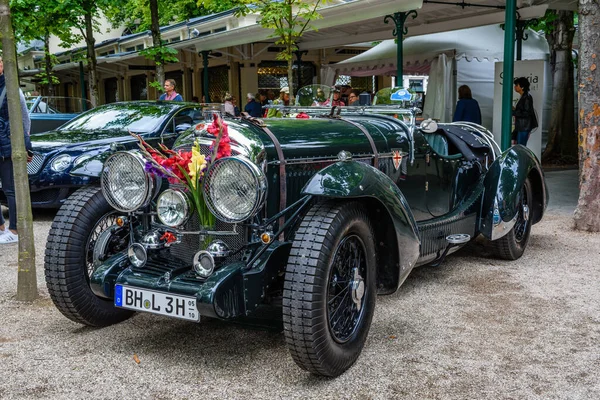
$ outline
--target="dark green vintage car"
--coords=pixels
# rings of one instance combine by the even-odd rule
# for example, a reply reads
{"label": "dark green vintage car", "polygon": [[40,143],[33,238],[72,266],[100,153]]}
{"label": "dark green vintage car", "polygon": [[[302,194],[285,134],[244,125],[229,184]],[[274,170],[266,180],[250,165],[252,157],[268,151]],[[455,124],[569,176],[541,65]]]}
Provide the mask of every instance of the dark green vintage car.
{"label": "dark green vintage car", "polygon": [[[310,118],[226,119],[234,155],[216,160],[204,177],[204,199],[217,220],[216,227],[200,227],[186,192],[146,172],[143,158],[135,151],[117,153],[106,162],[100,187],[86,187],[74,193],[59,210],[49,235],[45,263],[47,285],[54,303],[66,317],[85,325],[104,326],[128,319],[137,310],[198,322],[203,317],[257,324],[267,318],[281,322],[290,353],[299,366],[317,375],[338,376],[355,362],[364,346],[373,315],[377,294],[395,293],[414,267],[440,262],[471,240],[481,235],[497,257],[514,261],[526,250],[532,225],[542,220],[548,197],[543,171],[532,151],[517,145],[501,153],[486,129],[472,124],[439,124],[427,121],[418,128],[412,123],[364,109],[353,112],[314,114]],[[175,148],[188,148],[198,139],[205,154],[214,137],[191,130],[178,139]]]}

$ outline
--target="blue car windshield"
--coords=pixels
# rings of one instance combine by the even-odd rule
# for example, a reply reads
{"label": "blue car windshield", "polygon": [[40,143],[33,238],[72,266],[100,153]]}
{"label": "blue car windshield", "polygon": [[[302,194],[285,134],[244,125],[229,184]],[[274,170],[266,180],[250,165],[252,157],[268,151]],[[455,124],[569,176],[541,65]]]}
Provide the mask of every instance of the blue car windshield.
{"label": "blue car windshield", "polygon": [[59,129],[62,131],[74,131],[94,133],[95,132],[108,130],[129,131],[139,133],[153,132],[159,128],[162,123],[168,116],[173,107],[168,105],[131,103],[116,103],[95,108],[77,117],[64,125]]}

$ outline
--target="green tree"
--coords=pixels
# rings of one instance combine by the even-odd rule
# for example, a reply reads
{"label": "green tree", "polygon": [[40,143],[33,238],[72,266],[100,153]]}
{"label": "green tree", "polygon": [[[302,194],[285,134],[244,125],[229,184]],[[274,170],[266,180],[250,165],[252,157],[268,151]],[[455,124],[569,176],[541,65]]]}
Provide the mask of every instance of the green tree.
{"label": "green tree", "polygon": [[12,157],[15,180],[15,191],[17,203],[19,242],[17,299],[21,301],[33,301],[38,297],[35,258],[34,237],[27,167],[27,155],[25,147],[22,119],[20,100],[16,49],[9,5],[9,0],[0,0],[0,38],[2,42],[3,54],[3,60],[7,93],[5,98],[8,103],[10,120],[20,122],[11,124],[11,137]]}
{"label": "green tree", "polygon": [[[203,7],[197,5],[196,0],[121,0],[114,3],[106,9],[106,15],[114,26],[126,26],[134,32],[150,30],[153,42],[152,46],[141,51],[140,54],[156,63],[156,81],[150,84],[161,91],[165,78],[164,65],[171,62],[178,62],[177,51],[165,45],[161,38],[160,27],[173,22],[178,22],[198,16],[205,15],[210,12]],[[227,2],[223,2],[218,4],[220,12]]]}
{"label": "green tree", "polygon": [[[280,45],[285,49],[277,54],[277,59],[287,61],[288,67],[288,84],[290,89],[291,101],[293,100],[293,79],[292,68],[294,51],[298,50],[297,43],[306,30],[313,29],[309,24],[312,20],[323,18],[317,11],[318,7],[328,0],[283,0],[279,1],[263,0],[237,0],[229,4],[238,8],[237,14],[244,15],[251,13],[261,14],[259,22],[262,27],[273,30],[273,35],[276,39],[275,44]],[[215,10],[222,6],[222,2],[218,0],[197,0],[199,4],[210,10]]]}
{"label": "green tree", "polygon": [[543,18],[539,19],[537,23],[530,25],[534,29],[543,31],[550,47],[550,64],[553,84],[551,118],[548,130],[548,141],[541,160],[546,163],[573,163],[577,158],[577,135],[575,130],[574,99],[574,64],[572,55],[573,45],[573,39],[575,31],[574,22],[575,16],[574,12],[565,10],[548,10]]}
{"label": "green tree", "polygon": [[63,3],[57,1],[21,0],[10,0],[11,13],[13,26],[17,40],[24,42],[29,42],[33,40],[42,40],[44,43],[44,71],[36,76],[42,80],[42,84],[47,85],[49,95],[55,95],[55,84],[59,83],[58,79],[52,72],[53,67],[57,62],[57,58],[50,54],[49,47],[49,42],[51,35],[57,36],[65,46],[73,45],[75,37],[71,33],[71,14],[70,10],[65,8]]}
{"label": "green tree", "polygon": [[574,224],[576,229],[596,232],[600,232],[600,161],[600,109],[600,68],[598,68],[600,49],[600,2],[596,0],[579,0],[579,36],[580,40],[579,63],[579,130],[580,194],[577,208],[574,215]]}

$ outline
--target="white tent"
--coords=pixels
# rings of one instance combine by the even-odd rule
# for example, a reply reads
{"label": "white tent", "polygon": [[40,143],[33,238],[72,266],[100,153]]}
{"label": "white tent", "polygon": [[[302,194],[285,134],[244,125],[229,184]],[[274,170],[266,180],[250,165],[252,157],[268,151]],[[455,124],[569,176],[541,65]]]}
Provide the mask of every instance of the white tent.
{"label": "white tent", "polygon": [[[464,83],[470,87],[474,98],[479,102],[482,114],[483,125],[492,129],[494,85],[494,61],[503,61],[504,43],[504,32],[498,24],[480,27],[405,38],[403,45],[404,74],[421,74],[430,76],[424,110],[424,114],[445,121],[451,120],[456,99],[456,88]],[[322,72],[322,79],[330,79],[324,84],[333,84],[334,77],[338,75],[363,76],[396,75],[396,44],[394,40],[386,40],[366,52],[336,64],[326,66]],[[548,45],[543,35],[527,29],[528,40],[523,41],[522,52],[522,59],[538,59],[547,60],[549,52]]]}

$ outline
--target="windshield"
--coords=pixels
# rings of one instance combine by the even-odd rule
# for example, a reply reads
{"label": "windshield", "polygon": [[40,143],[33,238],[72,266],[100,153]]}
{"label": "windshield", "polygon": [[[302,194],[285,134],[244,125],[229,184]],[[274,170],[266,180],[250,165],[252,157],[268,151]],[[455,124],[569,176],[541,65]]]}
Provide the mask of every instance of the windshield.
{"label": "windshield", "polygon": [[331,87],[324,85],[316,84],[305,86],[298,90],[296,97],[296,105],[305,106],[320,106],[324,104],[330,97]]}
{"label": "windshield", "polygon": [[175,106],[167,104],[146,103],[116,103],[98,107],[77,117],[61,127],[60,131],[77,131],[96,132],[99,130],[111,130],[130,131],[138,133],[142,133],[155,131],[169,115],[171,111]]}
{"label": "windshield", "polygon": [[86,110],[89,110],[93,108],[88,100],[82,100],[81,98],[69,97],[47,96],[27,96],[26,98],[27,106],[30,112],[37,114],[41,113],[56,114],[78,114]]}

